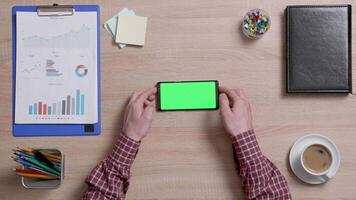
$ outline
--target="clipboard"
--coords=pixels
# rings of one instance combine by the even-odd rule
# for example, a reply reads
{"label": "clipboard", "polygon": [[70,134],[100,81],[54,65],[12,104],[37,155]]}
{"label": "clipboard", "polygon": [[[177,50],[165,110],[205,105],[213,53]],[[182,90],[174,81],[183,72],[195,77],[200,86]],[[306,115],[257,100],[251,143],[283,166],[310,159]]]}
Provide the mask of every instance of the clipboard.
{"label": "clipboard", "polygon": [[[62,5],[54,4],[51,6],[12,6],[12,34],[13,40],[12,44],[13,50],[12,54],[13,68],[13,85],[12,83],[13,91],[13,122],[12,131],[14,137],[43,136],[88,136],[99,135],[101,131],[101,127],[100,84],[100,14],[100,10],[98,5]],[[98,91],[98,122],[94,124],[15,124],[15,106],[16,84],[16,22],[16,14],[18,11],[31,12],[36,12],[40,16],[69,16],[74,14],[74,12],[97,12],[97,63],[98,71],[97,69]]]}

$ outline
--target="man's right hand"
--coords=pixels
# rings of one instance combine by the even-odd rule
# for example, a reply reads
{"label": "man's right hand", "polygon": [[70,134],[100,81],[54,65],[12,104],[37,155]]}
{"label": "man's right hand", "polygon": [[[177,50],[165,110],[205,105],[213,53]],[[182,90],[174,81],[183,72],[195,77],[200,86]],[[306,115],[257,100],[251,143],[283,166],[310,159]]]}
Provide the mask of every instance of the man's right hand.
{"label": "man's right hand", "polygon": [[223,87],[219,87],[220,95],[219,94],[220,110],[220,114],[221,114],[224,127],[229,134],[234,137],[239,134],[252,129],[252,117],[250,105],[242,91],[239,89],[228,89]]}

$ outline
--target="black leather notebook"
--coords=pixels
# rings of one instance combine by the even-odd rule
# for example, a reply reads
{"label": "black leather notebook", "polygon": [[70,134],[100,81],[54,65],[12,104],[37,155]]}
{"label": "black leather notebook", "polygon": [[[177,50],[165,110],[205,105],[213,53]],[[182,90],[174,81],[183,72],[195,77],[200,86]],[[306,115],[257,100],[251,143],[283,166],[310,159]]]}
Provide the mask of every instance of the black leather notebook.
{"label": "black leather notebook", "polygon": [[287,56],[287,92],[333,92],[352,93],[351,62],[351,5],[332,5],[330,6],[289,6],[286,8]]}

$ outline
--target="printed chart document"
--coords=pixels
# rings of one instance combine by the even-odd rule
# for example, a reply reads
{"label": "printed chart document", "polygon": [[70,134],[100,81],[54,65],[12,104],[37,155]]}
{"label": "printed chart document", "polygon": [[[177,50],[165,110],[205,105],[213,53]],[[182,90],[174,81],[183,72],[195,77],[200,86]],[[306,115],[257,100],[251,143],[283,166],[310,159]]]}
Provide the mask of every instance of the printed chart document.
{"label": "printed chart document", "polygon": [[17,12],[17,33],[16,74],[15,115],[15,123],[22,124],[92,124],[98,122],[98,100],[97,31],[97,14],[94,12],[78,12],[71,16],[58,16],[48,17],[38,16],[36,12]]}

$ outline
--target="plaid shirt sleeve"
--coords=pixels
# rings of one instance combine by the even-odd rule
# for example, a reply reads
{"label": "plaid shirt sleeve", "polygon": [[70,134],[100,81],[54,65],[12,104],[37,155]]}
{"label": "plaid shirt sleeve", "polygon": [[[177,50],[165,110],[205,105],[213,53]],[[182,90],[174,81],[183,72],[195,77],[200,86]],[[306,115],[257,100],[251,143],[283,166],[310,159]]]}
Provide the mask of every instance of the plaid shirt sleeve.
{"label": "plaid shirt sleeve", "polygon": [[235,160],[238,164],[239,169],[240,171],[241,181],[246,200],[258,199],[259,200],[290,200],[291,196],[289,190],[288,185],[285,178],[272,162],[262,154],[258,144],[253,130],[250,130],[233,137],[233,147]]}
{"label": "plaid shirt sleeve", "polygon": [[139,148],[140,143],[125,136],[121,135],[118,139],[115,144],[112,152],[92,170],[91,174],[87,177],[86,182],[88,185],[87,191],[83,194],[82,199],[85,200],[123,200],[128,190],[129,185],[130,171],[131,166],[133,163]]}

